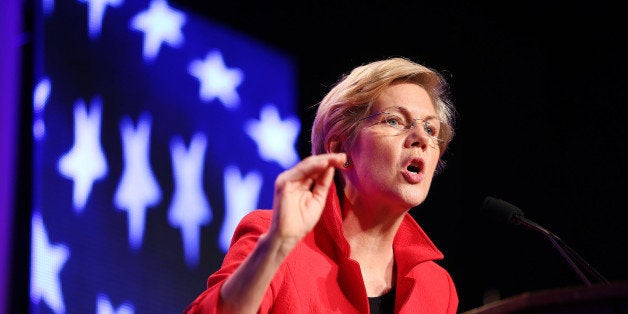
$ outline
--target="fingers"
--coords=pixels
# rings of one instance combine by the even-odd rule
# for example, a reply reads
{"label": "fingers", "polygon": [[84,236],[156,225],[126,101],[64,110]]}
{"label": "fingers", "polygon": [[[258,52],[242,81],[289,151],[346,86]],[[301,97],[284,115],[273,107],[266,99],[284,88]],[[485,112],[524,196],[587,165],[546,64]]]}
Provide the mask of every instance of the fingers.
{"label": "fingers", "polygon": [[277,179],[278,183],[288,181],[317,180],[322,179],[329,184],[333,176],[333,169],[341,167],[346,160],[346,154],[342,153],[335,153],[333,154],[325,154],[309,156],[290,169],[282,173]]}
{"label": "fingers", "polygon": [[347,158],[345,154],[326,154],[310,156],[306,158],[293,167],[283,172],[277,177],[273,202],[274,215],[272,229],[281,238],[302,238],[313,227],[320,217],[330,185],[333,180],[335,168],[341,167]]}
{"label": "fingers", "polygon": [[326,198],[328,191],[334,176],[334,167],[328,167],[322,176],[316,181],[314,186],[312,190],[312,194],[316,197],[318,197],[322,199]]}

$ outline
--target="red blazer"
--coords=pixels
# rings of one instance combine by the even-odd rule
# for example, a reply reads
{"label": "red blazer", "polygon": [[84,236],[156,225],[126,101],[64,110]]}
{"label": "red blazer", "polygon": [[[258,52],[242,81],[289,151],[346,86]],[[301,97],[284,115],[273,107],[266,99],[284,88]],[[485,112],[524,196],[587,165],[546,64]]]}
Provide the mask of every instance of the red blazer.
{"label": "red blazer", "polygon": [[[359,265],[356,261],[349,258],[350,247],[343,235],[340,208],[334,185],[329,192],[327,202],[321,218],[313,230],[293,250],[278,270],[264,296],[259,313],[369,313],[369,304]],[[457,293],[452,279],[446,270],[433,261],[443,259],[443,254],[439,251],[411,216],[406,214],[394,239],[393,246],[397,270],[395,313],[456,313],[458,304]],[[248,254],[253,250],[259,237],[268,230],[272,215],[272,210],[256,210],[245,216],[235,230],[230,249],[225,256],[222,267],[208,278],[207,289],[188,306],[184,313],[219,313],[221,308],[220,289],[225,280],[233,273]]]}

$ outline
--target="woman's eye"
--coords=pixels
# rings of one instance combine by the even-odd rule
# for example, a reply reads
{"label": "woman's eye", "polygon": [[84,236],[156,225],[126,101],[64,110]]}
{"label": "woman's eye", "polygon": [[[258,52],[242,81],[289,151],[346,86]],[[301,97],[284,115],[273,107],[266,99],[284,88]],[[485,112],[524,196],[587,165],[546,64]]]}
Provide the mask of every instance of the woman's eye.
{"label": "woman's eye", "polygon": [[438,130],[431,124],[427,122],[425,123],[424,124],[424,129],[428,135],[429,134],[431,136],[436,136],[438,132]]}
{"label": "woman's eye", "polygon": [[403,126],[403,122],[402,121],[399,117],[391,116],[392,117],[387,117],[384,121],[384,123],[388,124],[390,126],[397,128],[400,126]]}

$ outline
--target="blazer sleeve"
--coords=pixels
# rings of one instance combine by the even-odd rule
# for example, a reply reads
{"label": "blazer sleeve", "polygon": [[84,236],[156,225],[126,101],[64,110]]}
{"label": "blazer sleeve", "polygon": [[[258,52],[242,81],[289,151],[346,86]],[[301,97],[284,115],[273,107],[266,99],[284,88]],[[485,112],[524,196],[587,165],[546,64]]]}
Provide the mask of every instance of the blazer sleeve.
{"label": "blazer sleeve", "polygon": [[[211,275],[209,277],[207,281],[207,289],[203,292],[190,304],[186,308],[183,313],[188,314],[193,314],[220,313],[222,309],[222,300],[220,296],[220,291],[223,284],[236,270],[243,261],[252,251],[255,247],[260,236],[264,234],[269,228],[272,215],[272,211],[268,210],[256,210],[244,216],[236,228],[229,248],[223,260],[221,268]],[[260,313],[264,313],[269,311],[272,305],[272,289],[268,289],[265,295],[260,309]],[[281,274],[277,273],[275,279]]]}

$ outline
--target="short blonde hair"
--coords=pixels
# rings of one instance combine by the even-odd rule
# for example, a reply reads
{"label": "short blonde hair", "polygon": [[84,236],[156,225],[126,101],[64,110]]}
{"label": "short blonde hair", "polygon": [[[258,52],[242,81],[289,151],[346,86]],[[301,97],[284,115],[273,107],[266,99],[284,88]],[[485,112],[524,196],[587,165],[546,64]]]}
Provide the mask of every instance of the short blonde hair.
{"label": "short blonde hair", "polygon": [[[453,127],[455,116],[455,109],[447,96],[448,84],[438,72],[402,57],[395,57],[373,62],[354,68],[349,74],[342,77],[323,99],[318,106],[311,133],[312,154],[321,154],[329,152],[331,141],[338,141],[342,143],[344,149],[348,149],[355,138],[361,119],[368,115],[374,102],[383,90],[395,82],[402,81],[413,83],[421,86],[426,90],[432,101],[438,118],[450,126],[451,131],[441,135],[440,154],[442,155],[453,137]],[[443,160],[439,160],[439,170],[444,166]]]}

